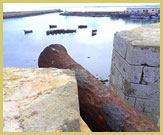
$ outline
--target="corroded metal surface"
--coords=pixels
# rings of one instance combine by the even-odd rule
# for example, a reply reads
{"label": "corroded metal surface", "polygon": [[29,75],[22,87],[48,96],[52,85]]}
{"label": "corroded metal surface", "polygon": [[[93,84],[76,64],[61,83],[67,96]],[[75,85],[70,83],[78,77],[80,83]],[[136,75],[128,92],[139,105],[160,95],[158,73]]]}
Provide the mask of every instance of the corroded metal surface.
{"label": "corroded metal surface", "polygon": [[[128,132],[159,132],[159,128],[156,126],[152,124],[146,119],[135,109],[126,103],[111,90],[106,87],[102,82],[96,79],[96,78],[80,65],[73,60],[68,54],[65,48],[61,45],[57,44],[53,44],[45,48],[41,54],[40,54],[38,63],[39,67],[52,67],[64,69],[71,69],[75,71],[76,78],[78,83],[78,88],[80,108],[82,118],[85,120],[92,131],[100,132],[105,131]],[[118,115],[118,117],[116,118],[115,116]]]}
{"label": "corroded metal surface", "polygon": [[123,128],[126,124],[126,120],[129,116],[125,110],[120,106],[115,105],[111,103],[106,103],[108,104],[103,104],[102,107],[101,111],[103,115],[105,120],[106,120],[108,125],[110,126],[111,130],[115,132],[119,132],[123,130]]}

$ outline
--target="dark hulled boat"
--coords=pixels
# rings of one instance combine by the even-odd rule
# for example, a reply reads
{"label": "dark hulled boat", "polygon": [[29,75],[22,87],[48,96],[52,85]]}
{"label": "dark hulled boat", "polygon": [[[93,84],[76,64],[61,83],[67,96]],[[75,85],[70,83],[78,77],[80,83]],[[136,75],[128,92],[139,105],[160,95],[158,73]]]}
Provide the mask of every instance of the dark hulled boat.
{"label": "dark hulled boat", "polygon": [[57,25],[49,25],[49,28],[57,28]]}
{"label": "dark hulled boat", "polygon": [[32,30],[24,30],[25,35],[26,34],[31,33],[34,31]]}
{"label": "dark hulled boat", "polygon": [[87,25],[79,25],[78,28],[87,28]]}

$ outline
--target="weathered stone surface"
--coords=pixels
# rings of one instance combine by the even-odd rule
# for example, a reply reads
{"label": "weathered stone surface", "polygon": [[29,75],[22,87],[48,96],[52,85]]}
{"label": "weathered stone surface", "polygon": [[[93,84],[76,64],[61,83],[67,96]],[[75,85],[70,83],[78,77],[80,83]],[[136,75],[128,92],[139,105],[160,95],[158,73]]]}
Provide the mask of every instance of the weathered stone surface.
{"label": "weathered stone surface", "polygon": [[120,73],[112,63],[111,68],[111,73],[110,78],[109,82],[110,80],[109,85],[110,83],[109,88],[115,92],[120,98],[124,99],[125,96],[123,92],[124,91],[124,87],[123,86],[124,80],[121,74]]}
{"label": "weathered stone surface", "polygon": [[160,23],[154,23],[156,24],[147,25],[149,26],[139,27],[129,31],[123,31],[119,32],[116,34],[117,36],[122,38],[126,40],[129,43],[134,46],[143,46],[148,47],[146,46],[151,47],[159,47],[160,45]]}
{"label": "weathered stone surface", "polygon": [[160,48],[158,47],[151,47],[145,46],[147,47],[143,46],[135,46],[131,45],[129,46],[128,47],[126,57],[127,62],[134,65],[146,65],[159,67],[160,65]]}
{"label": "weathered stone surface", "polygon": [[[145,105],[147,109],[140,109],[143,107],[139,107],[139,110],[144,115],[156,125],[159,115],[157,115],[155,111],[147,111],[153,108],[159,111],[160,91],[160,86],[159,88],[160,80],[160,27],[160,23],[144,26],[128,31],[122,31],[115,34],[114,41],[113,55],[111,69],[110,80],[109,87],[113,89],[118,95],[124,98],[126,102],[137,108],[139,105],[142,106],[139,102],[140,99]],[[150,101],[158,102],[156,106]],[[148,102],[148,105],[145,103]]]}
{"label": "weathered stone surface", "polygon": [[136,66],[128,64],[125,59],[124,59],[114,50],[113,49],[112,58],[112,63],[119,71],[124,78],[129,82],[139,83],[142,75],[143,66]]}
{"label": "weathered stone surface", "polygon": [[136,98],[135,97],[125,96],[125,98],[124,98],[127,103],[134,107],[135,107]]}
{"label": "weathered stone surface", "polygon": [[[127,103],[131,104],[133,107],[134,103],[135,98],[133,97],[138,97],[152,99],[150,98],[157,100],[157,101],[160,100],[160,89],[159,85],[149,84],[148,85],[140,84],[129,83],[122,77],[120,73],[113,64],[112,66],[111,64],[111,70],[110,83],[109,87],[119,96],[123,99],[124,99],[128,102]],[[133,96],[128,98],[127,97],[125,98],[125,96]],[[129,99],[134,98],[132,101]]]}
{"label": "weathered stone surface", "polygon": [[160,82],[160,68],[152,67],[144,67],[143,72],[143,81],[147,83],[158,84],[159,86]]}
{"label": "weathered stone surface", "polygon": [[146,117],[152,121],[153,121],[153,123],[157,124],[159,123],[160,113],[160,101],[150,100],[146,100],[139,98],[137,98],[135,108],[142,112],[144,115]]}
{"label": "weathered stone surface", "polygon": [[128,44],[127,41],[119,36],[116,35],[119,33],[115,33],[114,37],[113,46],[115,50],[119,53],[121,57],[125,58],[126,57],[127,47]]}
{"label": "weathered stone surface", "polygon": [[[44,49],[42,53],[40,54],[38,62],[39,62],[39,67],[52,67],[73,69],[75,71],[76,77],[78,83],[79,99],[81,116],[85,120],[92,131],[113,131],[114,129],[108,124],[109,122],[104,116],[101,112],[102,104],[110,103],[111,104],[126,111],[128,118],[124,120],[126,124],[122,124],[124,125],[122,127],[120,121],[116,127],[120,127],[121,128],[116,128],[116,132],[118,129],[119,131],[128,132],[150,132],[154,131],[158,132],[159,128],[151,123],[140,114],[137,110],[133,108],[116,95],[116,94],[106,87],[102,82],[98,80],[85,69],[80,65],[75,62],[67,53],[66,49],[61,45],[57,44],[52,44]],[[118,114],[121,112],[116,112],[114,113]],[[117,108],[116,111],[118,111]]]}
{"label": "weathered stone surface", "polygon": [[155,113],[159,114],[160,108],[160,101],[150,100],[151,99],[147,100],[144,100],[140,98],[137,98],[136,102],[136,106],[135,107],[142,112],[146,113],[150,112],[149,113],[157,112]]}
{"label": "weathered stone surface", "polygon": [[[118,42],[115,40],[114,47],[115,45],[115,50],[117,50],[122,57],[126,59],[129,64],[138,65],[142,65],[159,66],[160,64],[160,25],[158,22],[157,24],[153,24],[145,27],[141,27],[134,29],[130,31],[125,31],[119,32],[114,35],[116,36],[115,39],[121,39],[122,39],[122,43]],[[127,51],[123,51],[123,56],[120,50],[125,50]],[[126,54],[126,57],[124,57],[124,54]],[[123,49],[124,48],[126,49]]]}
{"label": "weathered stone surface", "polygon": [[3,68],[3,77],[4,85],[3,91],[4,95],[3,104],[3,128],[4,132],[64,132],[76,132],[80,131],[80,117],[79,110],[78,93],[77,89],[76,80],[73,72],[69,70],[63,70],[54,68],[42,69],[29,68],[25,69],[25,68],[20,69],[16,68]]}
{"label": "weathered stone surface", "polygon": [[131,96],[138,97],[147,99],[151,99],[159,101],[160,99],[160,87],[158,85],[148,84],[150,85],[136,84],[131,83],[130,85],[131,89],[133,89],[134,92],[129,95]]}

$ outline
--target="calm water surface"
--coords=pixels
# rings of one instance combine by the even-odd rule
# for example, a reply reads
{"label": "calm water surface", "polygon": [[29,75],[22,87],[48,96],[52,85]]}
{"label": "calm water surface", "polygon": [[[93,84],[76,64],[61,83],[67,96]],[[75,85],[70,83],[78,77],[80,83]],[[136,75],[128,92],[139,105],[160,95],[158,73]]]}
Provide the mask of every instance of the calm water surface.
{"label": "calm water surface", "polygon": [[[38,67],[38,57],[45,47],[51,44],[60,44],[64,45],[68,52],[71,57],[85,68],[94,75],[100,79],[108,79],[108,75],[110,74],[111,59],[112,55],[114,33],[123,30],[129,30],[135,28],[139,26],[148,25],[148,24],[158,22],[155,20],[134,20],[112,19],[108,17],[82,17],[60,16],[57,12],[52,14],[46,14],[37,16],[25,17],[21,18],[5,19],[3,21],[3,67],[17,67],[21,68],[34,67]],[[69,34],[55,35],[51,35],[47,36],[45,31],[49,29],[49,24],[53,24],[57,25],[57,28],[66,29],[77,29],[77,33]],[[78,25],[82,25],[88,25],[88,29],[78,29]],[[32,29],[34,33],[24,35],[24,30],[29,30]],[[92,29],[97,29],[97,35],[92,37],[91,32]]]}

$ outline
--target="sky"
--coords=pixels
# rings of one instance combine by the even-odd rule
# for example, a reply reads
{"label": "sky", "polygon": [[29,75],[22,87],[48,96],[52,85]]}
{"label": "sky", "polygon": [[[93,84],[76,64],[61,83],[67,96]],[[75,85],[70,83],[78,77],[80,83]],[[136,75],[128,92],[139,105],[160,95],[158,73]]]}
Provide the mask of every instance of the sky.
{"label": "sky", "polygon": [[73,10],[73,9],[75,10],[83,8],[91,10],[91,8],[106,8],[112,6],[122,7],[135,6],[158,6],[161,4],[157,3],[4,3],[3,6],[3,10],[4,12],[13,11],[28,11],[32,10],[49,9],[56,9],[56,8]]}

